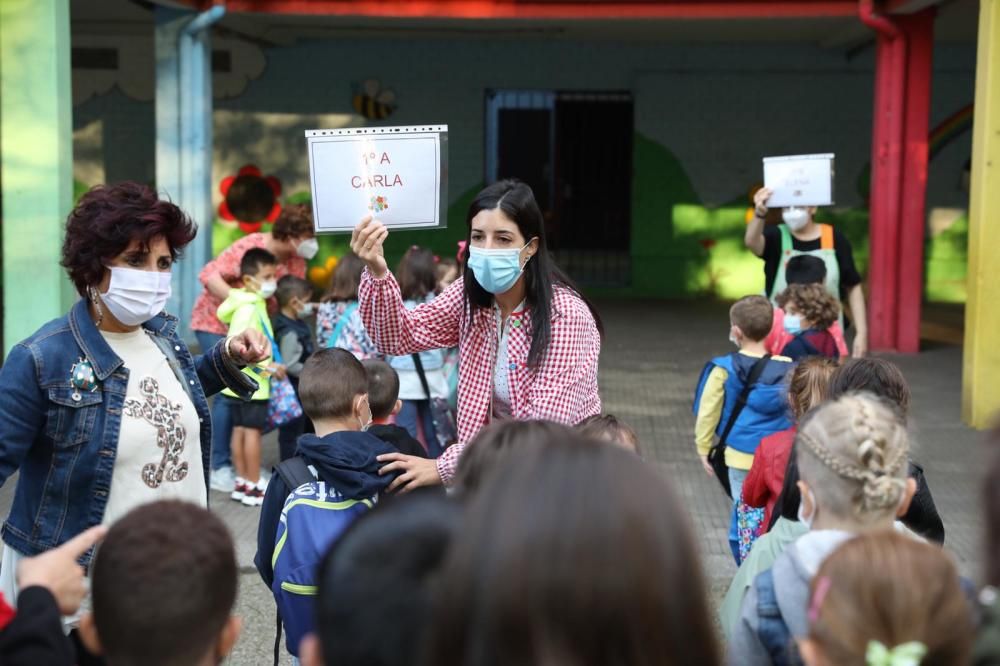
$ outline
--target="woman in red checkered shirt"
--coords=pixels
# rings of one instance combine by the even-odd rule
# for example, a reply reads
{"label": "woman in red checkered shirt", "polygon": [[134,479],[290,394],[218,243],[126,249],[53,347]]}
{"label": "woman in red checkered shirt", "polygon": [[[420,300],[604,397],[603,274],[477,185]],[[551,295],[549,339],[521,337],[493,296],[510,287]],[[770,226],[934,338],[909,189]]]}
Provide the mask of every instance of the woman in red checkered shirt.
{"label": "woman in red checkered shirt", "polygon": [[478,194],[467,215],[469,233],[464,275],[432,301],[411,310],[405,309],[397,282],[387,268],[382,249],[389,230],[368,216],[354,230],[351,249],[367,263],[359,291],[360,312],[370,336],[381,353],[399,356],[432,349],[459,346],[458,442],[435,461],[395,453],[380,457],[383,473],[402,472],[388,489],[406,491],[422,485],[451,484],[462,449],[484,425],[496,419],[543,419],[573,425],[601,411],[597,380],[602,328],[598,314],[563,272],[553,262],[546,248],[542,215],[529,186],[509,179],[489,186]]}

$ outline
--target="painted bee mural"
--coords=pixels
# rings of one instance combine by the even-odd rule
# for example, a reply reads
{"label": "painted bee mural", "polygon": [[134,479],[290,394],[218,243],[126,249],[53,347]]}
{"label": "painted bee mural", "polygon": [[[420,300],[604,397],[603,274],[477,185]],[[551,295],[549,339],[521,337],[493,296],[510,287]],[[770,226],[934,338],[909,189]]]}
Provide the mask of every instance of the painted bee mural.
{"label": "painted bee mural", "polygon": [[382,89],[379,80],[372,79],[364,82],[360,89],[353,96],[353,107],[356,112],[369,120],[378,120],[385,119],[396,110],[395,93],[389,89]]}

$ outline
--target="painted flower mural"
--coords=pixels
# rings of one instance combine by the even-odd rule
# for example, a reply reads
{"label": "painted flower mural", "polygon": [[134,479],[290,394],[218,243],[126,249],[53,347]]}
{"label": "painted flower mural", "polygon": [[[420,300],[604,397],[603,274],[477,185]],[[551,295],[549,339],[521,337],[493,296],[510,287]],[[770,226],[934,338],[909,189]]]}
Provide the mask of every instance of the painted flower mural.
{"label": "painted flower mural", "polygon": [[241,167],[236,175],[225,177],[220,183],[220,191],[223,197],[218,209],[219,217],[224,221],[235,225],[243,232],[248,234],[260,231],[264,223],[273,223],[278,217],[281,211],[281,204],[277,201],[282,189],[280,181],[275,176],[264,176],[257,166],[251,164]]}

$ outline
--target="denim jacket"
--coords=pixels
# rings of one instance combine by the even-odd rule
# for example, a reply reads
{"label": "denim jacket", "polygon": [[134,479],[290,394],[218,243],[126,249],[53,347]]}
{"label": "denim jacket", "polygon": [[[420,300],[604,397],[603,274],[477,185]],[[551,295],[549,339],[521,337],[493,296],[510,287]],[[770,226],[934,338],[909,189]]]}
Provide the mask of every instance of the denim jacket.
{"label": "denim jacket", "polygon": [[[14,346],[0,372],[0,486],[16,471],[20,471],[11,512],[2,526],[2,540],[16,551],[29,556],[54,548],[86,529],[102,522],[112,481],[129,370],[107,344],[89,314],[86,300],[80,299],[65,316],[45,324],[34,335]],[[163,312],[143,325],[184,387],[199,416],[203,464],[207,484],[211,437],[211,421],[206,397],[228,386],[247,400],[256,388],[253,381],[224,359],[222,342],[195,359],[176,333],[177,319]],[[79,389],[71,383],[72,366],[85,358],[92,366],[98,383],[92,391]],[[82,559],[88,565],[92,551]]]}

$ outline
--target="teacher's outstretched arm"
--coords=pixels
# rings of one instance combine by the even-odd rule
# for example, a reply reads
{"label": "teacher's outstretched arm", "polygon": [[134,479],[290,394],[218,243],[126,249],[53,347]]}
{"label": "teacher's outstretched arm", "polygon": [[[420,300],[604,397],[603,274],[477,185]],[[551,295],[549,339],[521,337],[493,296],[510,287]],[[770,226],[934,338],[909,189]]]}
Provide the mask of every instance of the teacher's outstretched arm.
{"label": "teacher's outstretched arm", "polygon": [[762,188],[754,194],[754,217],[747,226],[744,240],[746,247],[759,257],[763,256],[765,248],[764,225],[764,221],[768,212],[767,201],[772,196],[772,191],[766,188]]}
{"label": "teacher's outstretched arm", "polygon": [[386,264],[382,246],[389,232],[384,225],[368,216],[359,223],[352,234],[352,250],[367,264],[367,269],[362,275],[358,296],[359,310],[366,331],[380,353],[401,356],[428,350],[457,347],[459,343],[460,320],[464,307],[464,283],[459,279],[437,297],[410,310],[405,307],[398,284]]}

